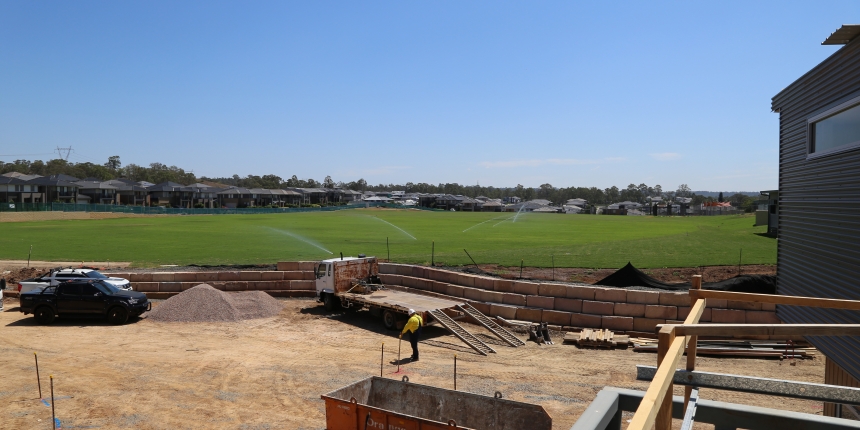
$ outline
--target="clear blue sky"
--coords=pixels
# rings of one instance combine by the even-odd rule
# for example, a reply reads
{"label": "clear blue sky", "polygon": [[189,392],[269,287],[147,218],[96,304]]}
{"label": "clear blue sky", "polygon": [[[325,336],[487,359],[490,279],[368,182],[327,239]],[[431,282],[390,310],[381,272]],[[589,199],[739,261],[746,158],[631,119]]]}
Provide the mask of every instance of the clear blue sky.
{"label": "clear blue sky", "polygon": [[504,186],[622,186],[643,182],[672,189],[685,182],[695,190],[761,190],[778,186],[778,115],[770,112],[770,98],[838,48],[819,44],[842,24],[860,22],[858,2],[501,2],[455,1],[409,2],[19,1],[0,1],[0,160],[49,159],[55,147],[73,146],[70,161],[105,162],[110,155],[120,155],[124,164],[170,163],[207,176],[267,174],[348,181],[363,178],[371,183],[442,182]]}

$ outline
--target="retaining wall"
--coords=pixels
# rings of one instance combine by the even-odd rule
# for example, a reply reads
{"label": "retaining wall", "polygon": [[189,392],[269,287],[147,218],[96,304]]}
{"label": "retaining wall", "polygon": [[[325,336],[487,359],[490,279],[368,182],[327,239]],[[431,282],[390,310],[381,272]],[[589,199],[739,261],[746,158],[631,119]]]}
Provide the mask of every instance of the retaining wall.
{"label": "retaining wall", "polygon": [[265,291],[275,296],[315,296],[315,279],[313,271],[316,262],[279,262],[277,271],[211,271],[189,272],[106,272],[107,276],[126,278],[131,282],[134,290],[146,293],[149,297],[158,298],[173,295],[204,283],[223,291],[243,291],[256,290]]}
{"label": "retaining wall", "polygon": [[[582,328],[604,328],[621,331],[653,332],[658,324],[682,323],[690,311],[690,296],[686,293],[647,291],[593,286],[530,282],[487,277],[420,266],[386,263],[379,263],[381,282],[435,293],[464,298],[487,315],[532,322],[546,322],[553,325]],[[780,324],[775,312],[776,305],[710,299],[700,322],[743,324]]]}

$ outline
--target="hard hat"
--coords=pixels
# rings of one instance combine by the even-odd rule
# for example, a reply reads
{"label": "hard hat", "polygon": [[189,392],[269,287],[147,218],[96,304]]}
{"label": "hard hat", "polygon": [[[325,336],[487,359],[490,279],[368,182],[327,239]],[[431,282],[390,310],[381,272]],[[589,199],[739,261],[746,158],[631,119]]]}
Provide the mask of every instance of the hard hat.
{"label": "hard hat", "polygon": [[409,309],[408,312],[409,315],[411,315],[415,314],[415,310],[413,309]]}

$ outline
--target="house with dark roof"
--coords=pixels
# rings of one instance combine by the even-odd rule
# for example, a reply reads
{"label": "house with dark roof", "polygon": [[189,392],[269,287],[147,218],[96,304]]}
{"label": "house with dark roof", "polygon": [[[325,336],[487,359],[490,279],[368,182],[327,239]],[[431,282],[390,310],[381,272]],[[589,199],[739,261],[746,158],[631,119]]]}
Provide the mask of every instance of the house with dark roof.
{"label": "house with dark roof", "polygon": [[28,180],[27,184],[36,187],[36,191],[31,193],[32,199],[38,200],[34,202],[50,203],[53,202],[72,203],[76,201],[78,186],[74,183],[66,179],[77,181],[79,179],[66,175],[51,175]]}
{"label": "house with dark roof", "polygon": [[117,196],[117,188],[105,181],[95,180],[89,180],[93,178],[73,182],[78,186],[78,192],[77,203],[87,202],[97,204],[113,204],[117,203],[116,194]]}
{"label": "house with dark roof", "polygon": [[126,179],[115,179],[104,182],[116,188],[116,200],[117,204],[126,205],[142,205],[149,206],[149,201],[148,194],[146,188],[133,181]]}
{"label": "house with dark roof", "polygon": [[147,187],[147,191],[149,196],[150,202],[153,205],[173,207],[180,207],[183,195],[182,189],[184,185],[169,181]]}

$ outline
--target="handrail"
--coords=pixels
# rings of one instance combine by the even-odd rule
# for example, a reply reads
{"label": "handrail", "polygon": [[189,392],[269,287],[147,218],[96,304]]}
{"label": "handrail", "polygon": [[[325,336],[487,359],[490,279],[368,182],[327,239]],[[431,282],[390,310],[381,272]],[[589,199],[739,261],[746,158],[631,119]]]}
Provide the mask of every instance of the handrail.
{"label": "handrail", "polygon": [[776,295],[719,291],[709,290],[691,290],[689,292],[691,297],[695,299],[705,298],[744,301],[759,303],[769,303],[786,305],[855,310],[860,310],[860,301],[839,299],[834,299],[794,296]]}

